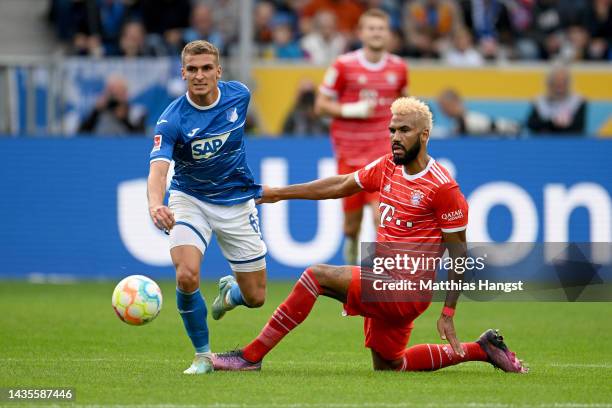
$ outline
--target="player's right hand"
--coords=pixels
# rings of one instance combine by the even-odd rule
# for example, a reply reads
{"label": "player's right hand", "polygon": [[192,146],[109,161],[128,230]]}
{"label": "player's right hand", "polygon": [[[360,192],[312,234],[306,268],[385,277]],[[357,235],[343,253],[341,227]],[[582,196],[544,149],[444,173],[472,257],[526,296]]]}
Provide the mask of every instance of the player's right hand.
{"label": "player's right hand", "polygon": [[264,185],[263,188],[262,196],[258,199],[256,200],[256,204],[273,203],[274,203],[280,200],[280,199],[276,193],[276,189],[267,185]]}
{"label": "player's right hand", "polygon": [[455,353],[463,357],[465,355],[465,351],[462,348],[461,344],[456,335],[456,332],[454,327],[453,318],[449,316],[441,315],[437,322],[437,328],[440,335],[441,339],[449,342]]}
{"label": "player's right hand", "polygon": [[374,112],[375,108],[375,102],[369,99],[363,99],[356,102],[347,103],[341,104],[341,116],[344,118],[362,119],[366,119],[372,116]]}
{"label": "player's right hand", "polygon": [[175,224],[174,214],[167,206],[161,205],[156,206],[149,208],[151,218],[158,229],[169,231],[172,229]]}

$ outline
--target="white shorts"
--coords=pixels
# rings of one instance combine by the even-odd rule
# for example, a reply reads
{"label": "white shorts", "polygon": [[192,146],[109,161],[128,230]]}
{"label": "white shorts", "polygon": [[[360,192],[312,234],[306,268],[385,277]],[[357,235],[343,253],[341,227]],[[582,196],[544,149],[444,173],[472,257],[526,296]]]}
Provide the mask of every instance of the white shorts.
{"label": "white shorts", "polygon": [[266,268],[265,258],[267,248],[261,236],[257,210],[253,199],[236,205],[226,206],[208,203],[176,190],[171,190],[169,200],[169,207],[174,213],[176,223],[170,232],[170,248],[183,245],[190,245],[195,246],[204,254],[214,232],[222,252],[234,272],[252,272]]}

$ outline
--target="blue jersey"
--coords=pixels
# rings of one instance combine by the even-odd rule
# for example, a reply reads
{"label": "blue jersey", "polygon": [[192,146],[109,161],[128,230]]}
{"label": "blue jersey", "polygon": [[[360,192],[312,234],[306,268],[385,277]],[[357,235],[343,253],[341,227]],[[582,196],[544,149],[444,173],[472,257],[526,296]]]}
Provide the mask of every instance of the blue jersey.
{"label": "blue jersey", "polygon": [[174,176],[169,190],[178,190],[204,201],[221,205],[231,205],[246,201],[261,195],[262,186],[255,184],[253,174],[247,164],[244,140],[244,128],[250,96],[250,92],[246,86],[236,81],[218,81],[219,97],[213,104],[202,108],[191,101],[187,94],[178,98],[169,105],[160,117],[155,128],[154,145],[150,155],[151,162],[157,160],[175,161]]}

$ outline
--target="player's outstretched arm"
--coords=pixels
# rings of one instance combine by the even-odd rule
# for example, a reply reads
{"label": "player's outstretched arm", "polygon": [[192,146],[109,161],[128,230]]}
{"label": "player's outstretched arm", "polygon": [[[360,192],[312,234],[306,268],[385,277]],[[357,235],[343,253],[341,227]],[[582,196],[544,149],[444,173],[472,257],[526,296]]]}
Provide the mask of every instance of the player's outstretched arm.
{"label": "player's outstretched arm", "polygon": [[[448,290],[446,296],[444,307],[441,315],[437,322],[437,328],[442,340],[447,340],[457,354],[463,356],[464,352],[458,339],[456,333],[454,326],[453,317],[454,313],[460,293],[458,290]],[[449,255],[453,260],[453,264],[457,264],[455,261],[459,258],[464,258],[467,253],[467,247],[466,243],[465,230],[461,231],[448,233],[443,233],[443,241],[447,246],[449,251]],[[448,280],[456,282],[460,284],[462,280],[463,275],[455,272],[454,268],[448,269]]]}
{"label": "player's outstretched arm", "polygon": [[175,222],[173,213],[168,207],[163,204],[166,190],[166,179],[169,167],[169,163],[161,160],[151,162],[147,185],[147,195],[149,207],[149,213],[155,225],[160,229],[168,231],[173,227]]}
{"label": "player's outstretched arm", "polygon": [[361,191],[361,188],[354,179],[354,174],[350,174],[334,176],[317,180],[307,183],[291,185],[283,187],[274,187],[264,186],[262,197],[257,202],[258,204],[265,203],[274,203],[282,200],[297,199],[320,200],[346,197]]}

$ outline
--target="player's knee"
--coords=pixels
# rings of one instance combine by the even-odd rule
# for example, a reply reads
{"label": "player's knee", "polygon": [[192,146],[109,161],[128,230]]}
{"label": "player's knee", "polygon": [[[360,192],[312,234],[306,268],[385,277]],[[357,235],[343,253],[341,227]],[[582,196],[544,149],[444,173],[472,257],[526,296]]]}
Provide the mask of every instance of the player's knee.
{"label": "player's knee", "polygon": [[309,268],[317,281],[321,286],[325,286],[329,281],[334,279],[334,275],[335,267],[328,265],[322,264],[318,264],[310,267]]}
{"label": "player's knee", "polygon": [[328,267],[327,265],[317,264],[313,265],[308,268],[314,276],[318,281],[325,278],[326,272],[326,271]]}
{"label": "player's knee", "polygon": [[360,223],[358,222],[346,222],[344,226],[344,234],[349,237],[355,238],[358,236],[360,229]]}
{"label": "player's knee", "polygon": [[246,304],[252,308],[258,308],[264,305],[265,301],[265,289],[259,289],[248,293],[244,293],[242,294]]}
{"label": "player's knee", "polygon": [[374,362],[373,363],[373,369],[376,371],[397,371],[397,369],[386,363]]}
{"label": "player's knee", "polygon": [[372,349],[371,348],[372,356],[373,369],[377,371],[396,371],[402,368],[403,359],[397,359],[389,360],[385,358],[379,353]]}
{"label": "player's knee", "polygon": [[176,269],[177,275],[177,284],[178,288],[184,291],[189,292],[195,291],[199,286],[199,270],[196,268],[190,267],[186,265],[177,265]]}
{"label": "player's knee", "polygon": [[344,230],[344,234],[345,236],[356,240],[359,234],[359,228],[345,228]]}

